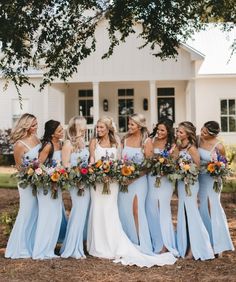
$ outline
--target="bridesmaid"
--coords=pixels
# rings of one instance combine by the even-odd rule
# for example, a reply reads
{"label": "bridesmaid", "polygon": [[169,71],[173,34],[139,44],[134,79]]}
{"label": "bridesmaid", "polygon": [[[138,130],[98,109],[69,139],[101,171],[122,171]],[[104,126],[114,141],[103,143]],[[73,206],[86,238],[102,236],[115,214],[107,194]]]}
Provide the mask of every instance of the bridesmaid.
{"label": "bridesmaid", "polygon": [[[161,185],[157,188],[155,185],[155,181],[156,177],[149,174],[148,177],[148,192],[146,202],[146,210],[149,226],[153,249],[154,253],[158,253],[171,252],[174,256],[178,256],[178,253],[176,243],[176,239],[172,220],[171,207],[171,199],[173,194],[174,188],[172,183],[164,176],[161,179]],[[169,151],[174,148],[174,137],[173,122],[168,119],[161,119],[157,124],[150,136],[152,139],[153,150],[154,154],[158,154],[165,150]]]}
{"label": "bridesmaid", "polygon": [[[184,181],[178,181],[178,195],[179,201],[178,205],[177,226],[177,240],[178,250],[181,257],[189,259],[193,258],[196,260],[200,259],[202,260],[213,259],[214,257],[213,251],[210,243],[210,239],[207,231],[202,221],[198,208],[197,200],[197,196],[199,188],[199,183],[197,182],[193,185],[191,185],[191,189],[192,195],[188,196],[185,191],[185,186]],[[178,146],[179,156],[188,156],[200,168],[200,157],[198,151],[196,147],[196,129],[191,122],[186,121],[180,123],[177,130],[177,141]]]}
{"label": "bridesmaid", "polygon": [[[140,177],[134,181],[130,182],[128,189],[128,193],[119,192],[118,199],[118,203],[120,218],[124,231],[132,242],[138,246],[140,251],[147,254],[152,254],[152,247],[148,224],[145,209],[145,204],[148,188],[147,177],[143,172]],[[148,131],[146,125],[146,120],[144,116],[140,114],[133,114],[129,119],[128,127],[129,129],[128,134],[123,138],[123,144],[122,157],[126,157],[140,163],[144,160],[144,156],[148,157],[152,156],[152,151],[151,140],[147,139],[148,135]]]}
{"label": "bridesmaid", "polygon": [[[48,259],[57,257],[54,252],[58,239],[60,231],[60,227],[62,222],[62,194],[60,189],[58,189],[58,197],[55,199],[52,198],[50,188],[46,195],[44,195],[43,189],[38,189],[38,200],[39,210],[37,226],[35,240],[35,244],[33,250],[33,259]],[[52,165],[52,160],[61,161],[61,141],[59,140],[63,138],[63,128],[58,121],[50,120],[45,123],[45,130],[44,135],[42,139],[42,147],[39,154],[39,161],[48,165]]]}
{"label": "bridesmaid", "polygon": [[[213,178],[206,173],[202,172],[199,176],[199,194],[200,206],[199,208],[202,219],[209,233],[214,252],[216,255],[220,255],[224,251],[230,250],[234,250],[234,246],[230,237],[226,216],[223,209],[221,205],[220,199],[221,193],[214,192],[213,185]],[[207,121],[203,126],[201,130],[201,134],[199,140],[199,150],[201,161],[202,166],[211,161],[212,154],[218,153],[223,156],[225,156],[225,148],[217,138],[220,131],[220,128],[218,123],[214,121]]]}
{"label": "bridesmaid", "polygon": [[[88,187],[84,189],[84,196],[78,196],[78,187],[70,187],[70,193],[72,201],[72,207],[68,223],[67,228],[66,236],[61,249],[61,257],[65,258],[72,257],[77,259],[81,258],[85,258],[83,247],[83,236],[85,229],[86,218],[87,218],[90,200],[90,191]],[[72,167],[77,165],[78,159],[81,159],[83,162],[88,163],[89,156],[89,152],[85,145],[84,139],[86,130],[86,121],[84,117],[73,117],[69,122],[68,127],[66,133],[66,140],[63,146],[62,151],[62,163],[64,167]]]}
{"label": "bridesmaid", "polygon": [[[32,256],[32,252],[34,244],[38,212],[38,206],[37,197],[32,195],[32,190],[30,186],[24,189],[18,186],[18,189],[20,198],[19,209],[15,224],[9,238],[6,249],[5,256],[7,258],[17,259],[18,258],[29,258]],[[12,130],[11,137],[12,141],[14,144],[14,157],[17,169],[20,170],[23,159],[27,157],[31,160],[38,157],[38,152],[41,145],[39,140],[36,135],[38,125],[36,117],[34,115],[26,113],[22,115]]]}

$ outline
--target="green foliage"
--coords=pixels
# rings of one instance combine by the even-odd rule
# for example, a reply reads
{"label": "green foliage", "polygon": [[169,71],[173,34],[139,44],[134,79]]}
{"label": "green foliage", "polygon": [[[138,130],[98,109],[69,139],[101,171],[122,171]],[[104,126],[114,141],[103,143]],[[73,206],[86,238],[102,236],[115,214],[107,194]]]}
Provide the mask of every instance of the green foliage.
{"label": "green foliage", "polygon": [[[32,85],[27,76],[27,72],[31,67],[43,70],[43,81],[40,87],[42,89],[56,78],[60,79],[65,81],[75,73],[81,61],[88,57],[96,48],[95,30],[100,20],[105,18],[109,24],[108,28],[110,45],[102,58],[111,56],[115,48],[120,42],[124,42],[129,35],[134,32],[134,27],[137,22],[142,26],[141,32],[137,35],[143,39],[144,43],[140,48],[149,45],[154,55],[163,59],[176,56],[179,44],[186,41],[196,30],[204,29],[204,23],[212,22],[224,22],[223,29],[230,29],[236,24],[235,0],[202,0],[164,0],[160,1],[136,0],[74,0],[70,1],[62,0],[31,0],[27,1],[17,0],[2,0],[0,4],[0,33],[1,49],[0,68],[7,80],[6,87],[11,79],[15,84],[21,100],[19,87],[25,84]],[[236,51],[236,40],[232,47]]]}
{"label": "green foliage", "polygon": [[226,154],[227,158],[231,164],[232,165],[230,165],[234,175],[235,175],[236,178],[236,145],[227,145],[225,146],[226,152]]}
{"label": "green foliage", "polygon": [[16,206],[12,206],[11,210],[9,211],[2,212],[0,215],[0,221],[3,227],[3,231],[4,235],[9,236],[14,225],[18,212],[18,205],[14,205]]}
{"label": "green foliage", "polygon": [[13,178],[11,174],[6,174],[0,173],[0,188],[15,188],[17,187],[16,180],[17,179]]}

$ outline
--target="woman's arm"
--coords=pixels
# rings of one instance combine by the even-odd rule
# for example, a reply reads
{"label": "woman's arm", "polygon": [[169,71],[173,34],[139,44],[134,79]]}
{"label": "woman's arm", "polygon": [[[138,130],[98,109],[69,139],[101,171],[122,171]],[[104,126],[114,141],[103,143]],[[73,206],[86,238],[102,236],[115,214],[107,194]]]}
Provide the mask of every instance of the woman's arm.
{"label": "woman's arm", "polygon": [[43,151],[40,151],[39,155],[38,159],[39,157],[39,162],[43,164],[47,159],[50,153],[50,151],[52,147],[53,146],[49,143],[47,143],[43,149],[41,150]]}
{"label": "woman's arm", "polygon": [[19,169],[20,171],[20,167],[22,163],[25,152],[25,147],[22,143],[18,142],[14,145],[14,153],[13,151],[15,161],[15,165],[18,171]]}
{"label": "woman's arm", "polygon": [[151,138],[147,138],[144,144],[144,154],[145,158],[151,158],[153,155],[153,145],[152,140]]}
{"label": "woman's arm", "polygon": [[70,141],[68,139],[64,144],[62,148],[62,165],[66,168],[70,167],[71,166],[70,162],[70,158],[72,150],[72,146]]}
{"label": "woman's arm", "polygon": [[193,161],[198,167],[199,169],[200,165],[200,156],[198,151],[196,147],[195,146],[191,146],[188,151]]}
{"label": "woman's arm", "polygon": [[90,142],[89,146],[90,158],[90,163],[94,163],[95,161],[95,154],[96,140],[94,137]]}

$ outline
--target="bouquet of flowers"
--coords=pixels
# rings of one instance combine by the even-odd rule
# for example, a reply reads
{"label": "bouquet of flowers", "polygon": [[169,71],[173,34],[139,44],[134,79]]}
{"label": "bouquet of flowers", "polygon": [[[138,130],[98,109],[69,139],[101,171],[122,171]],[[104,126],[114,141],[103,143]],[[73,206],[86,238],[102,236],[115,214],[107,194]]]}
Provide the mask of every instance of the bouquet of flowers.
{"label": "bouquet of flowers", "polygon": [[101,183],[103,183],[103,189],[102,194],[109,194],[111,193],[110,188],[110,183],[116,180],[115,177],[115,171],[116,163],[114,160],[114,156],[110,155],[109,157],[108,152],[105,157],[103,157],[96,162],[95,163],[93,166],[96,182]]}
{"label": "bouquet of flowers", "polygon": [[42,166],[42,179],[41,181],[43,189],[44,194],[46,195],[51,188],[51,195],[54,200],[58,197],[58,188],[59,188],[63,191],[68,189],[69,187],[69,171],[62,166],[56,160],[52,160],[52,163],[50,167]]}
{"label": "bouquet of flowers", "polygon": [[120,183],[120,191],[123,192],[128,192],[128,188],[129,182],[130,180],[135,179],[139,176],[143,166],[142,165],[141,163],[134,162],[134,159],[128,159],[127,156],[124,156],[124,158],[118,161],[117,160],[116,171],[116,180],[117,178],[119,185]]}
{"label": "bouquet of flowers", "polygon": [[222,188],[223,180],[225,180],[226,177],[231,175],[231,171],[229,167],[229,164],[227,160],[224,156],[221,155],[215,150],[212,155],[211,157],[211,161],[207,163],[206,167],[206,171],[214,180],[213,189],[218,193],[220,192]]}
{"label": "bouquet of flowers", "polygon": [[87,188],[91,186],[94,187],[96,178],[95,179],[94,169],[92,166],[88,164],[87,160],[84,160],[79,158],[77,166],[71,168],[69,172],[69,181],[70,185],[78,188],[78,193],[77,191],[78,196],[82,196],[85,194],[84,193],[86,186]]}
{"label": "bouquet of flowers", "polygon": [[163,176],[167,176],[167,177],[175,172],[175,162],[173,158],[171,156],[170,151],[169,151],[165,149],[160,152],[161,153],[156,154],[153,158],[147,160],[147,168],[149,169],[152,176],[156,176],[155,185],[157,188],[160,187],[161,181],[161,177]]}
{"label": "bouquet of flowers", "polygon": [[187,154],[182,154],[177,160],[177,172],[174,174],[170,176],[170,180],[173,180],[174,177],[176,180],[180,180],[184,181],[186,194],[189,196],[191,196],[192,195],[190,186],[196,184],[194,183],[198,181],[198,178],[199,170],[196,164],[192,161],[191,157]]}
{"label": "bouquet of flowers", "polygon": [[42,169],[41,168],[39,162],[37,158],[35,158],[32,160],[29,159],[29,157],[24,157],[24,158],[20,167],[20,170],[16,173],[14,175],[18,180],[18,186],[24,189],[28,186],[30,186],[32,189],[32,193],[35,197],[37,193],[37,183],[39,180]]}

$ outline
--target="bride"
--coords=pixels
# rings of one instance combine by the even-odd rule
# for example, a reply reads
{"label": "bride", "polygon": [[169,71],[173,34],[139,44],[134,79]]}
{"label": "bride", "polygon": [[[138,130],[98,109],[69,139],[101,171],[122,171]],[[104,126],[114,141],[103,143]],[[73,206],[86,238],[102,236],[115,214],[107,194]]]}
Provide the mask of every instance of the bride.
{"label": "bride", "polygon": [[[176,258],[170,253],[166,253],[152,256],[141,253],[138,249],[128,238],[124,232],[119,217],[117,201],[119,187],[117,183],[111,183],[110,186],[111,194],[102,194],[103,184],[96,184],[96,190],[91,189],[91,205],[88,224],[87,247],[89,254],[93,256],[102,258],[113,259],[116,263],[120,262],[124,265],[136,265],[140,267],[144,266],[149,267],[156,265],[162,266],[168,264],[175,264]],[[108,156],[116,160],[119,156],[119,140],[115,133],[111,118],[105,117],[98,120],[96,128],[97,133],[97,137],[91,140],[90,145],[90,160],[92,163],[98,161],[103,156]]]}

